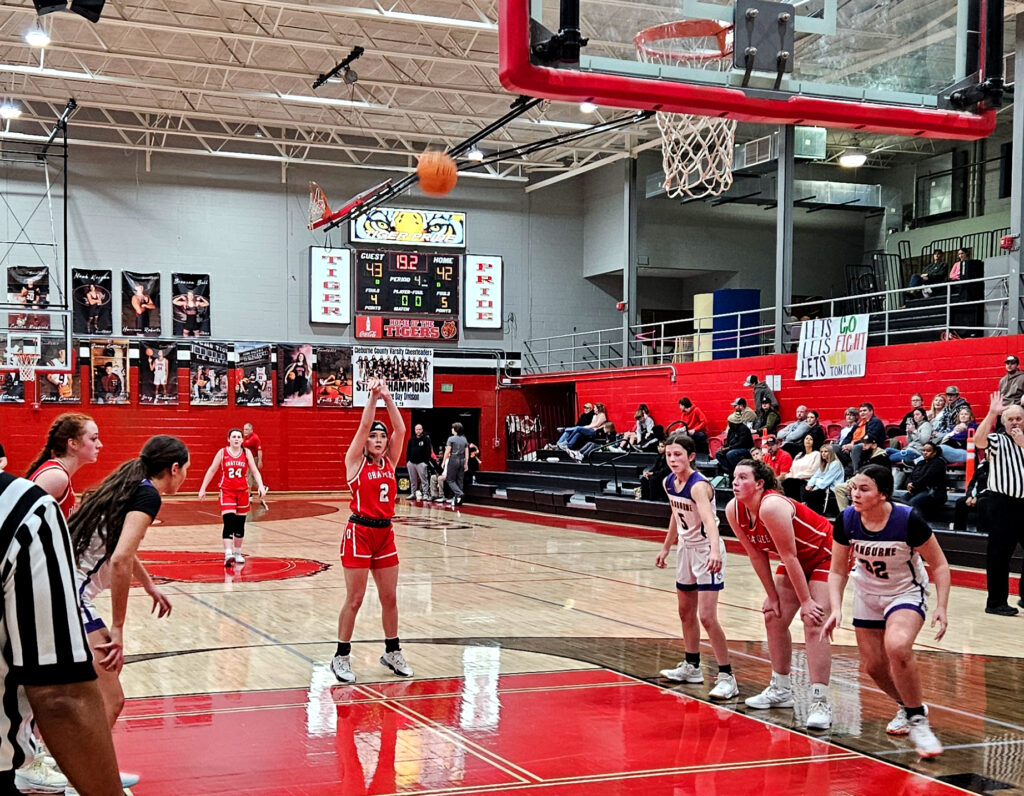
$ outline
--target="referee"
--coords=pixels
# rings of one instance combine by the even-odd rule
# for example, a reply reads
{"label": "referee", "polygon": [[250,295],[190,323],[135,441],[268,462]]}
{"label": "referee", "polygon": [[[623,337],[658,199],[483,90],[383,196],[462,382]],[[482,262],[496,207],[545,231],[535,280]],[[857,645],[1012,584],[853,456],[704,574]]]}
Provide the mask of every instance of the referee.
{"label": "referee", "polygon": [[69,533],[56,502],[33,482],[0,473],[0,581],[4,608],[0,614],[0,795],[15,794],[14,772],[33,756],[32,725],[33,717],[62,771],[83,796],[118,796],[122,794],[114,749],[87,639],[80,618]]}
{"label": "referee", "polygon": [[[1021,519],[1024,515],[1024,408],[1020,404],[1005,406],[1000,391],[992,393],[989,411],[977,429],[975,442],[977,449],[988,450],[989,472],[988,491],[979,503],[979,519],[984,518],[984,525],[988,532],[986,574],[988,595],[985,613],[1014,617],[1019,612],[1008,603],[1010,561],[1018,543],[1024,544],[1024,532]],[[1001,415],[1005,433],[992,433]]]}

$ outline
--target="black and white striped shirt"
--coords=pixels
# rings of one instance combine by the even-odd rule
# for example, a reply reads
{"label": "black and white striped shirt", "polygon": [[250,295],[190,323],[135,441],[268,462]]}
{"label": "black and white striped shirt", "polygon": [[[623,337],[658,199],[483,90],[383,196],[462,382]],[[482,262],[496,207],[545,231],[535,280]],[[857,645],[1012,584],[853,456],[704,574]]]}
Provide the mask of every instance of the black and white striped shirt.
{"label": "black and white striped shirt", "polygon": [[67,527],[55,500],[39,487],[28,480],[0,473],[0,585],[2,589],[3,608],[0,622],[0,771],[9,771],[20,767],[31,754],[31,711],[23,686],[59,685],[95,679],[90,649],[80,617],[74,576],[73,553]]}
{"label": "black and white striped shirt", "polygon": [[990,463],[988,491],[1014,498],[1024,499],[1024,448],[1020,447],[1007,434],[991,433],[987,439],[988,459]]}

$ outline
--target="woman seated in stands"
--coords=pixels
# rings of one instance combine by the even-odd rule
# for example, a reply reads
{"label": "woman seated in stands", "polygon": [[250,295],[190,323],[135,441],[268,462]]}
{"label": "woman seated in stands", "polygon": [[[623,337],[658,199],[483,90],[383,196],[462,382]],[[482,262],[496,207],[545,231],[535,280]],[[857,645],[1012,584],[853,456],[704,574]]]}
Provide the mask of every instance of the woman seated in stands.
{"label": "woman seated in stands", "polygon": [[595,403],[593,418],[588,426],[577,426],[566,428],[557,443],[558,447],[565,451],[579,449],[585,442],[593,440],[597,433],[607,421],[606,406],[602,403]]}
{"label": "woman seated in stands", "polygon": [[933,519],[945,504],[947,499],[946,480],[946,462],[935,443],[929,442],[924,444],[922,451],[922,458],[918,460],[908,477],[907,490],[910,505],[918,508],[926,518]]}
{"label": "woman seated in stands", "polygon": [[969,432],[974,431],[978,426],[970,406],[964,406],[959,410],[957,423],[950,431],[941,437],[939,441],[942,456],[948,463],[965,463],[968,457],[967,446],[967,440]]}
{"label": "woman seated in stands", "polygon": [[933,433],[932,423],[927,419],[926,411],[920,408],[915,408],[912,413],[912,418],[908,420],[905,426],[906,443],[903,449],[892,448],[886,448],[886,453],[893,465],[906,464],[911,464],[921,457],[923,445],[931,440]]}
{"label": "woman seated in stands", "polygon": [[664,480],[671,471],[666,461],[664,441],[658,443],[658,454],[654,463],[644,470],[641,476],[640,495],[643,500],[650,500],[668,502],[668,498],[664,488]]}
{"label": "woman seated in stands", "polygon": [[827,499],[833,487],[845,479],[844,469],[836,454],[836,449],[830,444],[824,444],[817,453],[820,460],[820,467],[807,481],[803,494],[803,501],[815,511],[822,514],[826,513]]}
{"label": "woman seated in stands", "polygon": [[655,424],[654,420],[647,405],[642,402],[637,409],[634,416],[636,422],[633,430],[625,432],[624,437],[624,441],[630,446],[637,448],[641,447],[652,438]]}
{"label": "woman seated in stands", "polygon": [[849,407],[844,414],[846,424],[842,429],[838,439],[835,443],[835,449],[836,455],[847,474],[852,475],[852,461],[848,453],[843,451],[843,447],[848,444],[853,442],[853,435],[857,428],[859,415],[857,407]]}
{"label": "woman seated in stands", "polygon": [[942,415],[946,405],[946,397],[944,393],[939,393],[934,396],[930,409],[926,411],[928,421],[934,421]]}
{"label": "woman seated in stands", "polygon": [[760,406],[756,411],[757,416],[755,428],[760,430],[761,435],[774,435],[777,431],[780,424],[780,417],[777,411],[773,408],[770,400],[762,400]]}
{"label": "woman seated in stands", "polygon": [[[578,451],[570,449],[568,452],[571,458],[577,461],[583,461],[584,458],[591,453],[610,443],[619,442],[619,437],[613,423],[609,421],[604,424],[591,441],[584,444]],[[611,452],[620,453],[625,452],[625,448],[614,445],[605,449]]]}
{"label": "woman seated in stands", "polygon": [[821,457],[815,449],[815,437],[809,433],[803,437],[803,451],[794,458],[788,472],[780,474],[780,479],[783,490],[787,497],[803,502],[807,502],[804,496],[805,490],[810,478],[821,470]]}

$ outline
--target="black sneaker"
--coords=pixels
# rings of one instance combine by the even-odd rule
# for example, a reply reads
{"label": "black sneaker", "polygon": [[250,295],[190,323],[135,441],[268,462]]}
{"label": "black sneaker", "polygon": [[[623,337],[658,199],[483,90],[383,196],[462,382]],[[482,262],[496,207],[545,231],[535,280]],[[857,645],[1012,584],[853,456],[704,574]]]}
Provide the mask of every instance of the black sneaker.
{"label": "black sneaker", "polygon": [[996,606],[986,606],[985,613],[1003,616],[1018,616],[1018,610],[1007,604]]}

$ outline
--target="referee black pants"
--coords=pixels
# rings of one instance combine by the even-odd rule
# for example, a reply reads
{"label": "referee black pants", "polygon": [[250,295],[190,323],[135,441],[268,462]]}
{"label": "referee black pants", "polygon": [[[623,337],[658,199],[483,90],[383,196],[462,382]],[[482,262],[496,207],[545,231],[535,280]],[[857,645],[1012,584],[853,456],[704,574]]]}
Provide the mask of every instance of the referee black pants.
{"label": "referee black pants", "polygon": [[1009,580],[1011,560],[1019,543],[1024,548],[1024,499],[986,492],[977,503],[979,528],[988,533],[986,568],[988,597],[986,606],[992,608],[1008,604]]}

